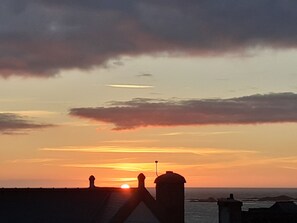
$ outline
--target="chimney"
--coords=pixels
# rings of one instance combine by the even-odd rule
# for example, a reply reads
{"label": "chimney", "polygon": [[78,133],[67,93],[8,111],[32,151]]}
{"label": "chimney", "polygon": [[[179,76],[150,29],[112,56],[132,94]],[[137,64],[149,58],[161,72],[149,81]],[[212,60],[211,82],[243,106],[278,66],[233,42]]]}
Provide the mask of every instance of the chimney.
{"label": "chimney", "polygon": [[218,200],[219,212],[219,223],[241,223],[241,210],[242,202],[234,199],[234,198],[233,194],[230,194],[230,197],[226,199],[220,199]]}
{"label": "chimney", "polygon": [[92,189],[96,188],[95,183],[95,178],[92,174],[89,178],[89,188]]}
{"label": "chimney", "polygon": [[144,174],[142,173],[141,172],[138,176],[138,188],[141,189],[145,188],[145,178],[146,178]]}
{"label": "chimney", "polygon": [[168,218],[167,222],[176,223],[184,223],[184,198],[185,200],[184,193],[184,183],[186,183],[186,181],[184,177],[171,171],[167,171],[166,174],[161,175],[159,176],[155,179],[156,187],[156,201],[162,206],[163,206],[167,213]]}

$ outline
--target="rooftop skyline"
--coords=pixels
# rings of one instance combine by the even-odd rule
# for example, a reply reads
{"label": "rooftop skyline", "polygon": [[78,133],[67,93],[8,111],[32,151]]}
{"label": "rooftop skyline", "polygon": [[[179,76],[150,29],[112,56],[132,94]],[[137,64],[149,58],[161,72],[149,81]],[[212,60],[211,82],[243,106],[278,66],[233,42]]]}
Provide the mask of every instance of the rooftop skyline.
{"label": "rooftop skyline", "polygon": [[97,176],[97,186],[137,185],[136,176],[142,172],[147,176],[147,187],[154,186],[155,172],[155,160],[159,160],[158,167],[159,174],[170,170],[180,173],[187,179],[186,187],[296,187],[297,159],[297,72],[297,26],[297,2],[292,0],[259,1],[229,0],[211,2],[202,0],[174,1],[131,0],[123,2],[118,0],[98,1],[32,1],[3,0],[0,10],[0,187],[78,187],[87,186],[85,180],[92,174]]}

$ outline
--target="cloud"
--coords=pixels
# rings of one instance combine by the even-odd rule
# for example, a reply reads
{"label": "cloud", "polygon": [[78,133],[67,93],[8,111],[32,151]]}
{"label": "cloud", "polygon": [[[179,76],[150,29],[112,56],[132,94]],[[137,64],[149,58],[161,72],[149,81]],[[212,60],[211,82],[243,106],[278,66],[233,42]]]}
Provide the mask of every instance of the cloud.
{"label": "cloud", "polygon": [[48,163],[56,161],[59,161],[59,159],[45,158],[33,158],[29,159],[21,159],[9,160],[6,162],[11,163],[30,163],[34,164],[35,163],[37,164]]}
{"label": "cloud", "polygon": [[148,73],[145,73],[137,75],[137,77],[153,77],[153,74]]}
{"label": "cloud", "polygon": [[117,59],[123,56],[134,56],[148,54],[164,53],[168,55],[179,53],[191,55],[220,54],[228,52],[235,52],[259,46],[273,48],[296,48],[297,42],[297,2],[293,0],[249,0],[225,0],[221,1],[189,0],[166,0],[162,1],[154,0],[104,0],[100,1],[88,0],[83,1],[77,0],[22,0],[2,0],[0,10],[0,76],[5,77],[13,75],[46,77],[55,75],[61,70],[77,68],[82,69],[90,69],[96,66],[104,65],[111,59]]}
{"label": "cloud", "polygon": [[22,133],[35,129],[39,129],[49,127],[53,126],[52,125],[46,124],[42,124],[34,123],[28,120],[24,119],[24,117],[16,114],[10,113],[0,113],[0,134],[15,134]]}
{"label": "cloud", "polygon": [[130,171],[134,172],[147,171],[153,171],[153,167],[152,163],[111,163],[107,164],[89,163],[78,163],[74,164],[65,164],[61,166],[68,167],[87,168],[99,168],[119,170]]}
{"label": "cloud", "polygon": [[134,147],[128,146],[62,146],[64,147],[42,148],[41,147],[40,151],[59,152],[67,152],[90,153],[145,153],[155,153],[159,154],[163,153],[170,154],[172,153],[177,154],[186,154],[207,155],[220,154],[218,155],[227,154],[234,154],[235,152],[239,154],[244,153],[242,154],[255,153],[257,152],[250,150],[244,150],[236,151],[228,149],[216,148],[176,148],[146,147],[142,147],[138,146]]}
{"label": "cloud", "polygon": [[200,125],[235,124],[255,124],[272,123],[297,122],[297,94],[293,93],[273,93],[262,95],[254,95],[242,97],[225,99],[205,99],[172,101],[145,99],[134,99],[131,101],[115,103],[110,107],[80,108],[74,108],[70,110],[70,115],[106,123],[111,123],[115,125],[115,130],[133,129],[141,127],[156,126],[177,126]]}
{"label": "cloud", "polygon": [[[225,148],[206,148],[208,147],[199,148],[195,147],[189,148],[166,147],[166,148],[158,147],[118,146],[66,146],[62,147],[42,148],[39,150],[43,153],[61,158],[61,156],[66,157],[72,156],[69,154],[77,153],[77,159],[63,160],[60,164],[65,167],[92,168],[111,168],[117,170],[134,171],[145,170],[150,171],[155,170],[155,165],[154,160],[158,160],[161,168],[164,169],[171,169],[184,168],[198,166],[206,168],[212,168],[225,165],[232,166],[240,164],[241,166],[243,161],[256,160],[252,158],[260,156],[259,152],[251,150],[237,150]],[[59,165],[59,163],[54,163],[54,165]]]}
{"label": "cloud", "polygon": [[143,85],[127,84],[111,84],[106,86],[108,86],[109,87],[118,88],[122,88],[137,89],[143,89],[154,88],[154,86],[147,85]]}
{"label": "cloud", "polygon": [[56,112],[47,111],[39,110],[25,110],[23,111],[2,111],[2,113],[12,113],[16,115],[24,116],[37,117],[48,117],[53,116],[59,114]]}
{"label": "cloud", "polygon": [[164,136],[171,136],[188,135],[205,136],[212,135],[217,135],[234,134],[238,132],[230,131],[221,131],[219,132],[172,132],[161,134],[159,135]]}

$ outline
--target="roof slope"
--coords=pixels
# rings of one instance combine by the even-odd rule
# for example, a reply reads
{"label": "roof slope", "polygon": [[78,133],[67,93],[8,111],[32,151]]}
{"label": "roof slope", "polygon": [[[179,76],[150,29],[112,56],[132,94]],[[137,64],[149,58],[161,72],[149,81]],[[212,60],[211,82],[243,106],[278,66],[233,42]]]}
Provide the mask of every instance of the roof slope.
{"label": "roof slope", "polygon": [[152,196],[147,190],[146,188],[138,188],[138,189],[125,204],[119,210],[113,218],[112,217],[111,223],[119,223],[124,222],[138,205],[142,202],[148,207],[156,218],[161,222],[167,222],[167,217],[166,219],[167,214],[163,208]]}
{"label": "roof slope", "polygon": [[292,201],[285,201],[281,202],[277,202],[273,205],[270,207],[271,211],[279,212],[284,213],[297,213],[297,205]]}
{"label": "roof slope", "polygon": [[[129,189],[130,193],[124,190],[118,188],[70,189],[34,189],[0,189],[0,222],[13,222],[44,223],[63,223],[67,222],[76,223],[89,223],[102,222],[103,215],[107,222],[111,219],[114,214],[132,195],[135,189]],[[119,200],[119,204],[114,206],[114,213],[108,213],[104,212],[107,206],[111,207],[112,205],[117,203]],[[109,199],[113,197],[113,202]]]}
{"label": "roof slope", "polygon": [[286,202],[277,202],[269,208],[252,208],[248,210],[250,211],[243,211],[242,214],[243,219],[243,223],[296,223],[297,221],[297,206],[294,202],[290,201]]}

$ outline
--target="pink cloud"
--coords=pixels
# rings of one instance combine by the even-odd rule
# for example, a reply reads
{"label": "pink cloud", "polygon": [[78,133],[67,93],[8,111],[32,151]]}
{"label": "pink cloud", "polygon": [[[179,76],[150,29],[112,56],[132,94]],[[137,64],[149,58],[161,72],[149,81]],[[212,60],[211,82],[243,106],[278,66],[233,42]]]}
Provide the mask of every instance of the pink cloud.
{"label": "pink cloud", "polygon": [[244,97],[224,99],[206,99],[173,101],[145,99],[135,99],[131,101],[117,103],[110,107],[80,108],[71,108],[70,115],[106,123],[111,123],[115,125],[115,130],[132,129],[151,126],[176,126],[199,125],[237,124],[259,124],[270,123],[297,122],[297,94],[291,93],[276,93],[278,94],[253,95]]}

